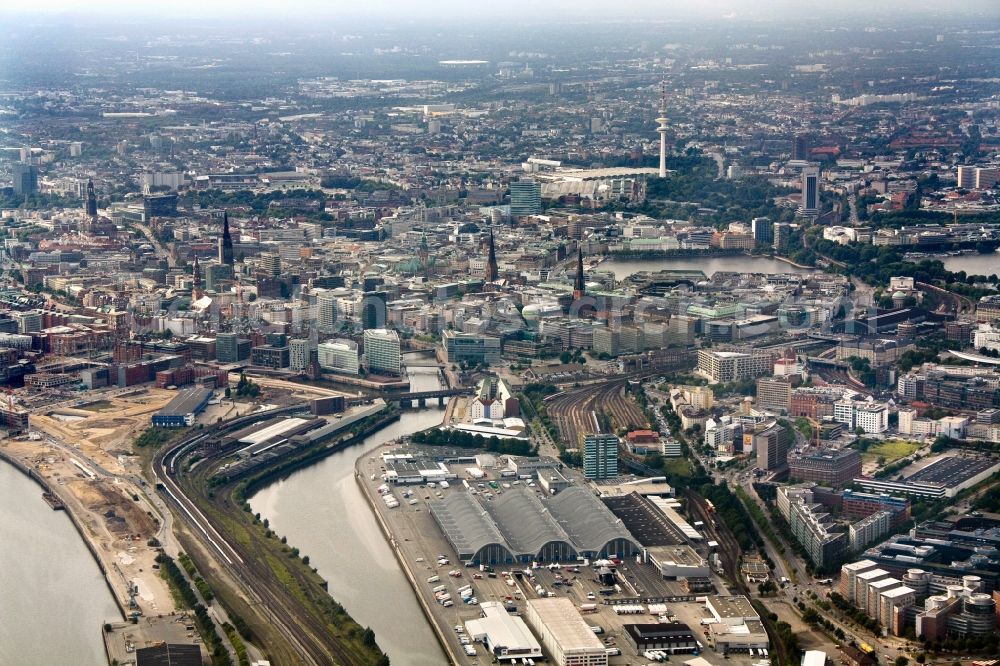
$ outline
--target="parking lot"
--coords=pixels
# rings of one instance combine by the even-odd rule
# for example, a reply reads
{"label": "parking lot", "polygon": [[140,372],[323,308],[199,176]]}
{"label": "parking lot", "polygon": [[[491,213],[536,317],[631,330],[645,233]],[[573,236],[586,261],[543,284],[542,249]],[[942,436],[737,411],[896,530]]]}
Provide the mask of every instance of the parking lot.
{"label": "parking lot", "polygon": [[[568,597],[578,608],[588,604],[596,604],[596,611],[582,615],[588,624],[602,629],[600,636],[606,646],[620,648],[622,655],[610,657],[610,664],[635,664],[649,661],[633,652],[624,636],[622,626],[626,624],[658,622],[658,617],[647,613],[617,616],[611,607],[614,601],[642,597],[688,596],[679,582],[664,580],[653,565],[629,560],[618,566],[620,592],[607,596],[600,593],[605,586],[597,581],[595,568],[579,564],[534,568],[530,565],[498,566],[494,572],[481,571],[478,567],[467,567],[460,562],[428,510],[428,502],[455,492],[469,492],[458,482],[447,488],[420,486],[392,486],[390,491],[400,506],[389,509],[376,490],[382,485],[380,451],[376,451],[359,461],[363,487],[373,497],[373,504],[385,521],[416,584],[416,591],[430,609],[435,621],[450,644],[452,653],[460,655],[465,664],[493,663],[482,645],[475,645],[477,656],[466,658],[462,642],[465,622],[480,617],[478,605],[464,604],[458,590],[471,583],[476,602],[493,601],[506,602],[511,612],[523,614],[527,600],[550,594]],[[701,620],[709,616],[703,604],[692,601],[666,604],[669,618],[687,624],[706,648],[700,655],[712,663],[752,664],[755,660],[747,656],[732,655],[726,660],[709,647]],[[454,605],[446,608],[435,600],[434,590],[443,585]],[[720,580],[712,576],[719,594],[727,593]],[[506,490],[499,483],[492,493],[501,494]],[[679,654],[674,660],[691,658]]]}

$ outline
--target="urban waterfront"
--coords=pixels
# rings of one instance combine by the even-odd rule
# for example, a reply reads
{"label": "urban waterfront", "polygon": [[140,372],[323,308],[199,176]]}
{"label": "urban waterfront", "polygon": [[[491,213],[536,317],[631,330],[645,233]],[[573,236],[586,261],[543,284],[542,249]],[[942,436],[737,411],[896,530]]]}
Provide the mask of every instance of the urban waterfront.
{"label": "urban waterfront", "polygon": [[635,273],[642,271],[675,270],[701,270],[709,277],[719,271],[746,273],[806,273],[815,270],[809,268],[800,268],[786,262],[766,256],[735,255],[735,256],[701,257],[685,257],[650,259],[608,259],[600,264],[599,270],[609,270],[614,272],[616,280],[622,280]]}
{"label": "urban waterfront", "polygon": [[121,617],[96,564],[66,515],[53,510],[42,500],[40,487],[9,464],[0,461],[0,568],[4,573],[0,605],[0,664],[55,664],[102,665],[107,663],[101,636],[101,625],[107,621],[120,621]]}
{"label": "urban waterfront", "polygon": [[957,255],[947,255],[939,257],[947,270],[954,272],[964,271],[969,275],[990,275],[1000,273],[1000,254],[993,253],[985,254]]}
{"label": "urban waterfront", "polygon": [[[431,427],[441,422],[443,410],[436,408],[403,412],[400,420],[366,439],[361,445],[339,452],[260,491],[250,500],[253,510],[269,520],[272,528],[310,558],[310,562],[329,583],[330,595],[343,605],[357,622],[374,630],[379,646],[397,666],[445,663],[446,659],[415,598],[413,592],[354,478],[355,462],[362,454],[394,438]],[[414,368],[409,372],[412,390],[433,390],[439,387],[436,368]]]}

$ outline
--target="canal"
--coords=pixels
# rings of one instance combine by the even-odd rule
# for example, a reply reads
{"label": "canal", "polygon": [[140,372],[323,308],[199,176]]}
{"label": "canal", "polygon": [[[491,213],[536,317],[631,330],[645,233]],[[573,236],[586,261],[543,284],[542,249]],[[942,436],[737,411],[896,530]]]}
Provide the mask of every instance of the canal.
{"label": "canal", "polygon": [[43,501],[41,488],[8,463],[0,461],[0,569],[4,579],[0,586],[0,664],[15,666],[41,664],[70,664],[105,666],[107,661],[101,637],[101,627],[107,621],[121,621],[121,617],[97,565],[67,516],[62,511],[54,511]]}
{"label": "canal", "polygon": [[[355,461],[362,454],[394,438],[439,424],[444,416],[435,404],[424,410],[403,412],[399,421],[365,439],[362,444],[330,456],[259,491],[250,500],[253,510],[269,520],[271,528],[310,558],[310,562],[329,583],[329,593],[363,626],[371,626],[382,650],[388,654],[394,666],[448,663],[415,598],[411,587],[401,570],[354,478]],[[440,387],[436,368],[411,368],[409,374],[412,391],[434,390]]]}

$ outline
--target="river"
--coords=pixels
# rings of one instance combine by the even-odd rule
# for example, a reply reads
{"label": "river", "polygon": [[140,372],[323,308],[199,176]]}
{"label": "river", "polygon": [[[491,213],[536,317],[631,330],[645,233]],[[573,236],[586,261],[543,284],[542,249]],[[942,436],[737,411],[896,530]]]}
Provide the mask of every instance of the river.
{"label": "river", "polygon": [[619,259],[611,258],[601,263],[598,270],[610,270],[614,272],[616,280],[622,280],[637,272],[644,271],[673,270],[701,270],[709,277],[718,271],[731,271],[749,273],[800,273],[811,272],[816,269],[798,268],[788,263],[765,256],[734,255],[732,256],[706,257],[681,257],[657,259]]}
{"label": "river", "polygon": [[0,566],[4,579],[0,586],[0,664],[12,666],[32,666],[40,664],[72,664],[106,666],[107,661],[101,637],[101,626],[108,621],[121,621],[121,617],[97,565],[66,515],[51,509],[42,499],[40,487],[6,462],[0,461]]}
{"label": "river", "polygon": [[[365,439],[362,444],[334,454],[259,491],[249,500],[253,510],[269,520],[271,528],[310,558],[310,562],[328,582],[330,595],[344,606],[357,622],[374,630],[379,645],[395,666],[444,664],[447,660],[416,600],[413,592],[354,478],[355,462],[362,454],[394,438],[430,427],[441,422],[444,411],[433,408],[403,412],[399,421]],[[435,368],[410,368],[411,391],[434,390],[440,387]]]}

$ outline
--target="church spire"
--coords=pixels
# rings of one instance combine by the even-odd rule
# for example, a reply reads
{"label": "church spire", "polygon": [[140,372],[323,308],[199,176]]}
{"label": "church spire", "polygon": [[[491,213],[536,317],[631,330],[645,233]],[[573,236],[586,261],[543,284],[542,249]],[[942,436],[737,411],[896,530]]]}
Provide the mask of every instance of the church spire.
{"label": "church spire", "polygon": [[199,261],[197,255],[194,258],[193,270],[192,289],[192,297],[196,299],[200,298],[202,294],[201,291],[201,274]]}
{"label": "church spire", "polygon": [[496,281],[498,277],[498,267],[495,250],[495,246],[493,232],[491,226],[490,231],[488,249],[488,256],[484,274],[484,283],[492,283]]}
{"label": "church spire", "polygon": [[219,240],[219,263],[233,267],[234,263],[233,245],[228,219],[228,211],[224,212],[224,220],[222,236]]}
{"label": "church spire", "polygon": [[582,298],[585,294],[585,287],[583,263],[582,248],[578,248],[577,269],[574,284],[574,290],[573,295],[574,299]]}

